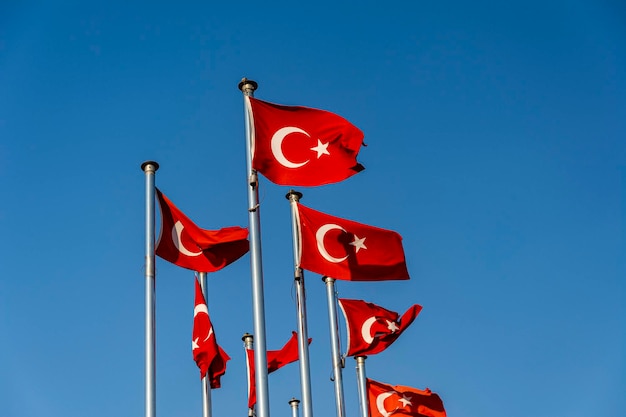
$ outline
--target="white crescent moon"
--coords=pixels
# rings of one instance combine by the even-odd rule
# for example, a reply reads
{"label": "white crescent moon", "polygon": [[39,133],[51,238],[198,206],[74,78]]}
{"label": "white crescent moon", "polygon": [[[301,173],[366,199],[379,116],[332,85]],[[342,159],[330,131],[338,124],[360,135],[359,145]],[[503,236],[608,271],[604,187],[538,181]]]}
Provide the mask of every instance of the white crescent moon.
{"label": "white crescent moon", "polygon": [[194,307],[194,319],[198,313],[204,313],[208,315],[208,309],[206,304],[199,304]]}
{"label": "white crescent moon", "polygon": [[198,256],[202,254],[202,252],[192,252],[185,248],[182,242],[181,237],[182,231],[184,227],[180,221],[177,221],[172,229],[172,239],[175,246],[181,254],[192,257]]}
{"label": "white crescent moon", "polygon": [[298,168],[304,165],[310,161],[307,160],[301,163],[295,163],[287,159],[284,155],[282,151],[282,143],[286,136],[292,133],[301,133],[309,137],[311,136],[305,131],[299,128],[290,126],[282,128],[275,132],[271,140],[271,148],[273,155],[278,162],[282,165],[288,168]]}
{"label": "white crescent moon", "polygon": [[371,326],[376,322],[376,318],[372,316],[372,317],[368,318],[363,324],[361,330],[361,335],[363,339],[366,343],[370,344],[372,343],[374,338],[372,337],[371,332]]}
{"label": "white crescent moon", "polygon": [[325,224],[318,229],[316,233],[316,237],[317,247],[319,252],[323,258],[330,262],[334,263],[338,263],[344,261],[348,256],[341,258],[337,258],[330,255],[326,249],[323,242],[325,236],[328,231],[336,229],[346,232],[341,226],[334,224]]}
{"label": "white crescent moon", "polygon": [[[206,304],[199,304],[194,307],[194,319],[198,313],[204,313],[208,315],[208,308]],[[212,325],[206,337],[203,341],[203,342],[208,340],[213,333],[213,328]]]}
{"label": "white crescent moon", "polygon": [[391,412],[387,411],[385,407],[384,406],[384,401],[394,393],[392,392],[386,392],[377,396],[376,403],[377,408],[379,412],[383,417],[387,417],[391,415]]}

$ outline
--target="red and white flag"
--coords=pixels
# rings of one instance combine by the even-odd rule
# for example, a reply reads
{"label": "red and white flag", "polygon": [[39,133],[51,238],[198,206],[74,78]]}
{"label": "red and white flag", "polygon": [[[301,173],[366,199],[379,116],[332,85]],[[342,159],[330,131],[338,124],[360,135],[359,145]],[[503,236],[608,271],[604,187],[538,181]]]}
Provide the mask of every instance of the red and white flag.
{"label": "red and white flag", "polygon": [[346,356],[365,356],[380,353],[392,344],[410,325],[421,311],[422,307],[416,304],[412,306],[400,317],[398,313],[388,310],[377,305],[360,300],[346,299],[339,298],[338,302],[346,320],[347,332],[347,349]]}
{"label": "red and white flag", "polygon": [[367,386],[369,409],[369,417],[387,417],[396,416],[419,417],[446,417],[446,413],[441,398],[429,389],[421,390],[415,388],[404,386],[394,386],[367,379]]}
{"label": "red and white flag", "polygon": [[283,106],[248,97],[249,109],[254,128],[253,135],[253,155],[252,166],[272,182],[281,185],[304,186],[318,186],[342,181],[365,168],[355,160],[363,142],[363,133],[344,118],[328,111],[299,106]]}
{"label": "red and white flag", "polygon": [[[268,374],[273,372],[290,363],[297,361],[299,358],[297,333],[292,330],[292,335],[288,342],[279,350],[270,350],[266,351],[268,364]],[[256,395],[254,350],[246,348],[246,352],[248,376],[248,407],[251,408],[256,404]],[[309,338],[308,342],[311,343],[312,339]]]}
{"label": "red and white flag", "polygon": [[160,190],[156,189],[161,212],[161,227],[156,249],[156,255],[178,266],[200,272],[214,272],[223,268],[243,256],[249,250],[248,229],[240,227],[228,227],[215,231],[201,229],[196,225],[165,196]]}
{"label": "red and white flag", "polygon": [[300,267],[313,272],[339,280],[364,281],[403,280],[409,279],[402,243],[402,237],[396,232],[362,224],[323,213],[298,204],[298,219],[301,248]]}
{"label": "red and white flag", "polygon": [[196,278],[195,283],[195,295],[194,318],[192,334],[192,350],[193,358],[200,370],[201,379],[208,375],[211,388],[220,388],[220,379],[226,370],[226,363],[230,358],[217,343],[213,327],[209,317],[207,305],[199,283]]}

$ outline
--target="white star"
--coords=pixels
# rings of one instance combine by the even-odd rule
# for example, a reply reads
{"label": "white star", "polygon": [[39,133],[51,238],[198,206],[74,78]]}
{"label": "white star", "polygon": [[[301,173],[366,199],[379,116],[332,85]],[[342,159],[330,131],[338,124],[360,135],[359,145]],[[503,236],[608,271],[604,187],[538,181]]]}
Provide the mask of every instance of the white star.
{"label": "white star", "polygon": [[192,340],[192,351],[199,348],[198,342],[199,338],[194,339],[196,340]]}
{"label": "white star", "polygon": [[399,328],[397,325],[397,323],[392,321],[386,320],[387,324],[387,328],[393,333],[400,329]]}
{"label": "white star", "polygon": [[410,398],[407,398],[404,394],[403,396],[400,400],[399,398],[399,402],[403,404],[402,406],[403,408],[407,406],[408,405],[412,405],[412,401],[411,403]]}
{"label": "white star", "polygon": [[316,147],[310,148],[312,150],[317,152],[317,158],[319,159],[323,154],[330,155],[329,151],[327,150],[329,143],[322,144],[322,143],[318,138],[318,143]]}
{"label": "white star", "polygon": [[358,236],[354,235],[354,241],[350,243],[349,244],[355,247],[355,252],[358,253],[360,249],[367,249],[367,248],[364,243],[365,237],[360,239]]}

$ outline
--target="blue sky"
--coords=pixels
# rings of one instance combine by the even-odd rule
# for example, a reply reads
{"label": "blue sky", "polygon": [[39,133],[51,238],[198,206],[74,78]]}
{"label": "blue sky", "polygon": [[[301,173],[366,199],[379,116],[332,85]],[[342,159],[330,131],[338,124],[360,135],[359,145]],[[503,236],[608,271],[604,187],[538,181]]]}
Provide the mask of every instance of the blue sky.
{"label": "blue sky", "polygon": [[[358,157],[367,170],[339,184],[303,189],[303,204],[339,217],[398,231],[403,237],[411,281],[371,283],[337,282],[340,297],[363,299],[402,313],[414,302],[424,307],[418,319],[388,350],[367,359],[367,376],[382,382],[431,389],[441,395],[449,416],[626,416],[626,312],[624,198],[626,185],[626,7],[619,1],[563,2],[317,2],[304,5],[288,2],[188,3],[168,6],[137,2],[3,2],[0,8],[0,290],[0,414],[7,417],[136,416],[144,413],[144,240],[144,178],[139,166],[146,159],[160,162],[155,184],[200,226],[208,229],[247,224],[243,102],[237,84],[243,76],[258,81],[257,99],[320,108],[342,115],[364,131],[367,145]],[[201,402],[198,371],[189,351],[193,310],[193,274],[157,259],[157,416],[199,415]],[[221,389],[213,391],[214,416],[246,413],[245,363],[241,336],[252,329],[249,255],[209,278],[209,308],[219,342],[232,357]],[[285,188],[261,179],[260,195],[268,349],[279,349],[296,329],[290,211]],[[306,273],[314,415],[334,415],[325,288],[318,275]],[[271,416],[290,416],[289,398],[301,398],[297,365],[291,365],[269,376]],[[359,416],[354,359],[347,358],[344,373],[347,416]]]}

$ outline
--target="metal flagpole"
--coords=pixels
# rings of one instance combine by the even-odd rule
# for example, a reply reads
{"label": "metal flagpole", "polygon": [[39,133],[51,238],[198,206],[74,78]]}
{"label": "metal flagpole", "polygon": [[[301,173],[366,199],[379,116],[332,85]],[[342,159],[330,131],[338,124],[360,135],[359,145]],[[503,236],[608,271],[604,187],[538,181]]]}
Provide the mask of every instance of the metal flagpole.
{"label": "metal flagpole", "polygon": [[303,270],[299,267],[300,255],[300,238],[297,203],[302,196],[301,193],[291,190],[286,196],[290,202],[292,214],[293,247],[295,271],[294,276],[296,291],[296,295],[298,322],[299,361],[301,382],[302,398],[303,417],[312,417],[312,404],[310,374],[308,335],[306,315],[306,301]]}
{"label": "metal flagpole", "polygon": [[[211,417],[212,413],[211,400],[211,390],[208,372],[201,381],[202,391],[202,403],[203,417]],[[207,272],[198,272],[198,278],[205,300],[208,310],[208,299],[207,276]]]}
{"label": "metal flagpole", "polygon": [[330,332],[331,340],[331,347],[333,370],[333,378],[335,389],[336,404],[338,417],[345,417],[345,412],[342,372],[343,364],[340,352],[340,345],[338,331],[338,327],[337,304],[335,288],[335,279],[328,277],[322,277],[326,285],[328,306]]}
{"label": "metal flagpole", "polygon": [[[246,364],[248,364],[248,360],[247,353],[248,350],[253,349],[253,342],[254,340],[253,335],[249,334],[250,333],[245,333],[242,338],[242,340],[244,343],[244,347],[246,355]],[[253,407],[248,407],[248,416],[251,417],[255,415],[254,405]],[[249,373],[250,371],[248,368],[248,395],[250,395],[251,388],[250,383],[250,377]]]}
{"label": "metal flagpole", "polygon": [[368,417],[369,413],[368,400],[366,382],[365,361],[367,357],[365,356],[356,356],[355,359],[357,366],[356,365],[357,376],[357,380],[359,392],[360,405],[361,413],[361,417]]}
{"label": "metal flagpole", "polygon": [[140,166],[145,175],[145,212],[146,216],[145,231],[145,417],[155,417],[156,413],[155,352],[155,174],[159,167],[159,164],[153,161],[146,161]]}
{"label": "metal flagpole", "polygon": [[252,117],[247,96],[252,96],[258,85],[255,81],[244,79],[238,85],[244,96],[244,106],[246,138],[246,157],[248,181],[249,223],[249,235],[251,262],[251,272],[253,307],[254,332],[256,340],[256,347],[254,351],[255,363],[255,376],[257,395],[257,402],[256,409],[259,417],[269,417],[269,402],[265,320],[263,280],[261,248],[260,225],[260,214],[258,184],[258,177],[256,171],[252,169],[253,130],[251,117]]}
{"label": "metal flagpole", "polygon": [[292,417],[299,417],[298,408],[298,406],[300,402],[298,399],[294,398],[292,398],[289,402],[290,405],[292,410]]}

